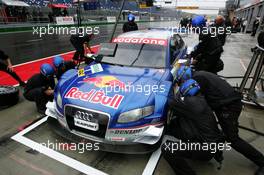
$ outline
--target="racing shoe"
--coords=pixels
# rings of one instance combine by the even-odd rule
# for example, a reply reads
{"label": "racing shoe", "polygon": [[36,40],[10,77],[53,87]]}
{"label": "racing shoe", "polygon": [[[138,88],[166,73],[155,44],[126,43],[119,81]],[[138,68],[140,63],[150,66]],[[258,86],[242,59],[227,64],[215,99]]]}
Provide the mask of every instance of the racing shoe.
{"label": "racing shoe", "polygon": [[261,167],[256,171],[255,175],[264,175],[264,167]]}
{"label": "racing shoe", "polygon": [[46,109],[42,109],[38,108],[37,110],[38,112],[41,116],[45,116],[45,113]]}

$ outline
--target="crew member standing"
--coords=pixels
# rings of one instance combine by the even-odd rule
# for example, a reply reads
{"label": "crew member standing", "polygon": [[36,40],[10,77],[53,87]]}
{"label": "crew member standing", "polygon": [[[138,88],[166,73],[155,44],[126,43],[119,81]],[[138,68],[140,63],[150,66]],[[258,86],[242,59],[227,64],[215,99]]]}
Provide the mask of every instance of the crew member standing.
{"label": "crew member standing", "polygon": [[26,99],[30,101],[34,101],[36,104],[37,109],[39,113],[44,114],[45,114],[46,107],[46,103],[53,100],[53,96],[55,84],[54,77],[54,71],[53,67],[49,64],[46,64],[46,63],[42,65],[40,69],[40,73],[33,75],[28,81],[26,85],[24,90],[24,94],[23,94]]}
{"label": "crew member standing", "polygon": [[197,30],[195,31],[200,31],[199,38],[199,43],[194,51],[192,51],[190,55],[194,60],[192,64],[194,64],[196,70],[202,70],[210,72],[215,73],[215,74],[223,69],[223,63],[221,59],[220,58],[223,51],[222,44],[220,40],[216,36],[212,36],[211,33],[205,34],[203,34],[202,30],[207,30],[205,29],[206,19],[202,16],[196,16],[193,20],[192,22],[192,26],[195,27],[201,30]]}
{"label": "crew member standing", "polygon": [[128,17],[128,22],[125,22],[123,26],[123,30],[124,34],[125,32],[134,31],[138,30],[138,27],[135,21],[135,16],[133,14],[129,14]]}
{"label": "crew member standing", "polygon": [[20,86],[24,87],[25,85],[25,84],[17,74],[13,71],[13,67],[10,59],[8,55],[6,55],[1,49],[0,51],[0,71],[6,72],[7,73],[13,77],[14,79],[18,81]]}
{"label": "crew member standing", "polygon": [[258,17],[257,16],[253,23],[253,28],[251,36],[255,37],[253,36],[255,36],[257,31],[260,24],[260,18]]}
{"label": "crew member standing", "polygon": [[[216,29],[218,39],[221,41],[223,47],[225,45],[226,39],[226,33],[225,18],[223,16],[219,15],[218,15],[215,20],[215,25],[214,23],[213,27],[216,27],[217,31]],[[221,33],[218,31],[222,31]]]}
{"label": "crew member standing", "polygon": [[91,52],[89,53],[94,53],[91,48],[89,44],[90,41],[94,38],[94,34],[93,34],[82,36],[79,34],[75,35],[72,35],[70,39],[71,44],[73,45],[76,50],[76,51],[72,59],[78,63],[85,60],[86,64],[90,64],[93,60],[87,57],[86,56],[87,51]]}
{"label": "crew member standing", "polygon": [[[264,175],[264,157],[262,153],[261,153],[248,143],[239,137],[238,121],[242,108],[241,95],[231,86],[224,80],[220,78],[216,75],[208,72],[202,71],[196,71],[198,72],[193,72],[192,79],[196,80],[201,88],[201,92],[205,97],[208,104],[215,112],[221,127],[225,135],[228,142],[231,142],[231,146],[237,151],[256,164],[259,168],[255,174],[256,175]],[[186,71],[191,68],[180,68],[178,74],[183,78],[190,77],[189,71]],[[184,82],[184,80],[176,80],[179,82]],[[183,74],[186,72],[188,76]]]}

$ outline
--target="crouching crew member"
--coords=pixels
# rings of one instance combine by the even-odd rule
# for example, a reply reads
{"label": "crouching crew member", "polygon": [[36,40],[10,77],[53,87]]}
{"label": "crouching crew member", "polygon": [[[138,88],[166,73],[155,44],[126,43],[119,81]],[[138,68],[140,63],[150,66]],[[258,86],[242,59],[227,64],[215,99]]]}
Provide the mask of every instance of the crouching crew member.
{"label": "crouching crew member", "polygon": [[[173,118],[169,127],[169,133],[182,141],[178,142],[166,141],[162,146],[162,152],[165,159],[166,159],[177,175],[195,175],[196,173],[190,167],[185,160],[186,158],[196,160],[204,161],[208,161],[214,158],[219,162],[223,161],[222,152],[215,146],[212,150],[208,149],[201,149],[206,144],[208,147],[211,144],[216,144],[220,143],[224,146],[224,138],[222,134],[217,126],[217,123],[212,110],[208,105],[204,97],[200,95],[199,91],[200,87],[196,81],[192,79],[190,79],[180,85],[180,93],[176,93],[176,97],[169,99],[169,105],[173,111],[175,118]],[[185,145],[186,150],[180,149],[180,143],[189,144],[188,149]]]}
{"label": "crouching crew member", "polygon": [[28,81],[25,87],[24,92],[24,96],[27,100],[35,102],[38,112],[42,114],[45,114],[46,107],[46,103],[53,100],[53,96],[55,84],[54,77],[54,71],[53,67],[49,64],[43,64],[40,69],[40,73],[33,75]]}
{"label": "crouching crew member", "polygon": [[76,65],[75,64],[73,61],[64,61],[62,57],[61,56],[57,56],[55,57],[54,57],[53,61],[53,65],[55,69],[55,74],[57,79],[59,80],[63,74],[64,73],[69,70],[72,69],[74,69]]}
{"label": "crouching crew member", "polygon": [[135,21],[135,16],[133,14],[129,14],[128,17],[128,22],[125,22],[123,26],[123,30],[124,34],[126,32],[134,31],[138,30],[138,26],[137,25],[134,21]]}
{"label": "crouching crew member", "polygon": [[25,84],[17,74],[13,71],[13,67],[10,59],[8,55],[6,55],[1,49],[0,51],[0,71],[6,72],[6,73],[10,75],[17,81],[18,81],[20,86],[24,87],[25,85]]}
{"label": "crouching crew member", "polygon": [[[220,78],[216,75],[208,72],[203,71],[199,71],[193,72],[193,75],[185,76],[185,72],[189,74],[190,71],[184,71],[190,69],[189,67],[187,68],[182,67],[178,70],[177,75],[182,75],[181,78],[187,77],[191,77],[198,82],[201,89],[201,93],[204,95],[206,100],[209,105],[215,112],[218,119],[220,125],[225,135],[228,142],[231,142],[231,146],[237,151],[256,164],[259,168],[255,174],[256,175],[264,175],[264,157],[262,153],[261,153],[248,143],[239,137],[238,121],[241,111],[242,111],[241,94],[239,93],[230,85],[224,80]],[[182,82],[185,80],[178,80]]]}

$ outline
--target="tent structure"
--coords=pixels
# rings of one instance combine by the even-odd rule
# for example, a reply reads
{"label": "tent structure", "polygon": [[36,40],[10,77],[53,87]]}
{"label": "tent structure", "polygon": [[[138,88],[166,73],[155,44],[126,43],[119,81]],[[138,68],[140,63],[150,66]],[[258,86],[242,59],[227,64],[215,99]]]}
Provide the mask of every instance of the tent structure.
{"label": "tent structure", "polygon": [[8,6],[17,6],[24,7],[28,7],[31,6],[26,3],[22,1],[14,0],[0,0],[0,2]]}
{"label": "tent structure", "polygon": [[53,8],[68,8],[68,6],[64,4],[49,4],[48,7]]}

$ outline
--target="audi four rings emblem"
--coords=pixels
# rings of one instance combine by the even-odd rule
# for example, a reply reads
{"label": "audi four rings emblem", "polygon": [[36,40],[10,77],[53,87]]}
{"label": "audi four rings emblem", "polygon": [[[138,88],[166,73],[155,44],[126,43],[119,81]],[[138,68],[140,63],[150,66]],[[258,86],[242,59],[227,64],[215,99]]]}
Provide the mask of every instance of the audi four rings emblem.
{"label": "audi four rings emblem", "polygon": [[93,117],[93,115],[86,112],[77,111],[74,116],[76,118],[87,121],[91,121]]}

